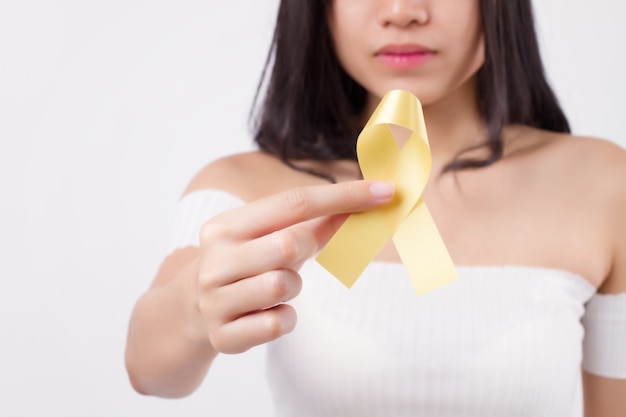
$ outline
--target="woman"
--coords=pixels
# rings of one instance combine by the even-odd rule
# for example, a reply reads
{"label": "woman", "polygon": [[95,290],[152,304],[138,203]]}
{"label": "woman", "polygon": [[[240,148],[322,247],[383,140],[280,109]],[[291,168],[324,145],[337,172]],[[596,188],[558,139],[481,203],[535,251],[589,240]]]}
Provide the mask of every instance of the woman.
{"label": "woman", "polygon": [[[535,37],[529,1],[453,0],[335,0],[302,2],[283,0],[279,10],[266,95],[258,113],[256,139],[261,151],[229,157],[209,164],[192,180],[180,205],[178,234],[171,254],[165,259],[150,289],[139,299],[131,320],[127,348],[127,367],[134,387],[140,392],[171,397],[187,395],[200,384],[218,352],[235,353],[269,341],[268,371],[279,415],[576,416],[584,413],[589,416],[622,416],[626,410],[626,185],[626,152],[605,141],[570,136],[568,123],[544,77]],[[313,261],[306,261],[322,247],[348,213],[379,207],[393,199],[393,184],[361,180],[354,149],[356,136],[383,95],[391,89],[405,89],[417,95],[423,104],[433,160],[433,173],[423,195],[461,279],[419,298],[413,293],[393,244],[387,244],[350,291],[344,288]]]}

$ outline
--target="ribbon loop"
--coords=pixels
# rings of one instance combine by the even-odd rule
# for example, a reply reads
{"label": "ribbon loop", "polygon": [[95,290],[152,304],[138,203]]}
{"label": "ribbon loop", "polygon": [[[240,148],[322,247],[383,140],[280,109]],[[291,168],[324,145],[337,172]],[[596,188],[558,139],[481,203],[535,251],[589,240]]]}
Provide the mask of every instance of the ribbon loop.
{"label": "ribbon loop", "polygon": [[[415,96],[408,92],[400,90],[393,90],[386,94],[357,139],[357,158],[364,178],[370,180],[384,180],[394,182],[396,195],[391,203],[367,212],[351,214],[316,258],[319,263],[348,287],[352,286],[367,266],[381,250],[385,243],[392,239],[417,294],[422,294],[457,279],[457,273],[435,225],[421,196],[427,183],[431,169],[431,157],[421,104]],[[408,131],[411,135],[405,140],[392,130],[392,125]]]}

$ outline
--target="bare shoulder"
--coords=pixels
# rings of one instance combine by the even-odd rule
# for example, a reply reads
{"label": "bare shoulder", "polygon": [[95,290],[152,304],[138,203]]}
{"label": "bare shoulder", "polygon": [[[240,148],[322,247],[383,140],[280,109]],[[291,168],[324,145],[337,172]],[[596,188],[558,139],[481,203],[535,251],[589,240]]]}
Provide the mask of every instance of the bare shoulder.
{"label": "bare shoulder", "polygon": [[603,139],[565,134],[524,127],[515,131],[517,145],[513,152],[526,153],[532,156],[527,160],[546,170],[551,171],[555,178],[567,178],[572,185],[578,184],[582,187],[593,184],[594,188],[608,192],[626,192],[626,162],[626,150],[615,143]]}
{"label": "bare shoulder", "polygon": [[315,178],[303,174],[289,167],[278,158],[269,154],[259,151],[231,155],[218,159],[208,164],[200,170],[190,182],[183,194],[204,189],[216,189],[228,192],[239,197],[245,201],[250,201],[294,187],[317,182]]}
{"label": "bare shoulder", "polygon": [[235,185],[243,179],[248,179],[249,175],[254,174],[254,167],[260,164],[260,160],[267,159],[265,155],[259,152],[247,152],[249,153],[233,154],[213,161],[204,166],[194,177],[189,184],[185,193],[206,188],[217,188],[221,189],[228,188]]}
{"label": "bare shoulder", "polygon": [[183,193],[185,194],[204,189],[215,189],[225,191],[238,196],[247,201],[252,200],[253,190],[258,190],[259,184],[268,183],[268,179],[279,169],[280,162],[274,158],[261,152],[247,152],[249,153],[234,154],[212,161],[202,168],[192,179]]}
{"label": "bare shoulder", "polygon": [[559,142],[563,148],[583,159],[587,161],[588,164],[598,166],[596,167],[604,166],[608,169],[626,169],[626,150],[615,143],[609,141],[604,139],[589,137],[566,135],[555,135],[563,139]]}
{"label": "bare shoulder", "polygon": [[594,184],[596,189],[603,192],[616,193],[615,197],[626,198],[626,150],[615,143],[603,139],[559,134],[552,134],[551,140],[553,144],[553,156],[561,155],[563,161],[559,164],[569,175],[582,176]]}
{"label": "bare shoulder", "polygon": [[563,187],[567,187],[577,195],[578,205],[589,207],[588,215],[602,219],[608,244],[613,256],[609,273],[599,290],[603,293],[611,293],[626,292],[626,215],[626,150],[618,145],[609,141],[595,138],[561,135],[557,135],[549,139],[553,141],[548,147],[553,147],[547,153],[553,156],[547,158],[551,161],[560,160],[553,165],[563,172],[558,176]]}

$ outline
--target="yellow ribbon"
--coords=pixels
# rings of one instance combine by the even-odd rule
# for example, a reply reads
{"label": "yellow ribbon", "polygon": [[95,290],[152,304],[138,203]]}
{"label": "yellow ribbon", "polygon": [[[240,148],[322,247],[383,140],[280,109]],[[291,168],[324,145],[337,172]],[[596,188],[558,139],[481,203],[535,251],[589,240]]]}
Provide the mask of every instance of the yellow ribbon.
{"label": "yellow ribbon", "polygon": [[[391,237],[407,271],[415,291],[419,295],[458,279],[457,272],[425,204],[421,197],[429,177],[431,168],[431,157],[422,109],[419,100],[409,92],[394,89],[385,95],[359,136],[357,143],[357,155],[364,179],[392,181],[395,186],[395,196],[392,202],[379,208],[365,212],[351,214],[316,258],[319,263],[348,287],[352,286],[367,266]],[[404,143],[394,136],[390,124],[410,130],[410,136]]]}

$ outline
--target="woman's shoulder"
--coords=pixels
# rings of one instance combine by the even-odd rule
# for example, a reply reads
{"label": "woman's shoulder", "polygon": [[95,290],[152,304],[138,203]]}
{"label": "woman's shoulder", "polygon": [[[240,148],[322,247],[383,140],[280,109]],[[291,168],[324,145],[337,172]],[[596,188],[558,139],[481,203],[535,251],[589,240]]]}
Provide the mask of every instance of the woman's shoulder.
{"label": "woman's shoulder", "polygon": [[186,187],[184,194],[206,189],[211,189],[224,191],[239,197],[246,202],[258,198],[255,194],[263,192],[263,189],[270,187],[270,179],[282,170],[280,160],[262,152],[248,152],[222,157],[212,161],[199,170]]}
{"label": "woman's shoulder", "polygon": [[542,132],[546,135],[555,143],[557,149],[562,150],[573,156],[577,156],[579,160],[584,159],[589,164],[595,164],[604,165],[608,163],[613,164],[615,168],[621,168],[626,160],[626,150],[614,142],[601,138],[551,132]]}
{"label": "woman's shoulder", "polygon": [[[544,207],[556,209],[562,219],[571,225],[571,230],[562,230],[564,235],[577,236],[580,245],[585,245],[585,241],[594,243],[589,246],[585,262],[590,263],[607,256],[606,274],[600,291],[605,292],[617,292],[626,291],[626,215],[626,150],[615,143],[603,139],[550,132],[534,129],[520,129],[524,134],[519,136],[518,149],[518,157],[512,156],[511,160],[520,160],[519,164],[513,163],[519,175],[531,179],[527,182],[532,186],[524,190]],[[519,144],[525,141],[527,146]],[[533,190],[538,190],[536,194],[532,194]]]}
{"label": "woman's shoulder", "polygon": [[298,186],[320,183],[320,179],[302,173],[290,167],[276,156],[260,151],[254,151],[245,153],[234,154],[214,160],[202,168],[192,179],[183,194],[206,189],[212,189],[225,191],[248,202],[253,200]]}
{"label": "woman's shoulder", "polygon": [[548,172],[555,181],[555,186],[559,187],[560,192],[575,195],[580,204],[598,208],[611,224],[619,224],[626,228],[626,165],[626,149],[613,142],[604,139],[541,131],[537,131],[537,134],[545,144],[539,152],[539,164],[544,172]]}
{"label": "woman's shoulder", "polygon": [[509,131],[508,144],[509,150],[503,161],[513,168],[518,176],[525,179],[522,183],[530,186],[525,191],[530,192],[537,191],[536,197],[541,199],[550,198],[558,198],[564,202],[575,202],[576,206],[600,213],[612,222],[615,215],[624,218],[623,214],[626,210],[626,150],[613,142],[603,139],[552,132],[531,128],[523,127]]}
{"label": "woman's shoulder", "polygon": [[563,169],[568,175],[580,178],[586,178],[591,182],[598,184],[614,185],[624,193],[626,192],[626,150],[614,142],[600,138],[543,132],[549,143],[548,157],[553,160],[559,159],[560,163],[554,165]]}
{"label": "woman's shoulder", "polygon": [[608,275],[598,290],[602,293],[621,293],[626,292],[626,215],[626,150],[616,144],[606,140],[586,137],[570,136],[563,139],[557,150],[562,150],[565,155],[572,155],[571,161],[566,170],[579,196],[578,205],[591,207],[590,215],[600,220],[597,224],[604,225],[612,249],[613,259]]}
{"label": "woman's shoulder", "polygon": [[626,149],[613,142],[605,139],[554,132],[531,128],[522,128],[516,133],[520,139],[518,147],[513,149],[522,153],[526,150],[530,150],[529,154],[534,155],[531,159],[540,166],[545,166],[552,169],[555,174],[570,178],[570,180],[587,178],[583,183],[587,182],[614,184],[626,192],[626,181],[620,179],[626,179]]}

